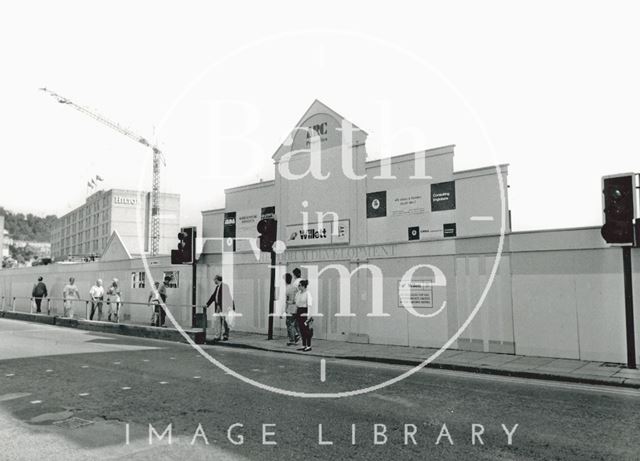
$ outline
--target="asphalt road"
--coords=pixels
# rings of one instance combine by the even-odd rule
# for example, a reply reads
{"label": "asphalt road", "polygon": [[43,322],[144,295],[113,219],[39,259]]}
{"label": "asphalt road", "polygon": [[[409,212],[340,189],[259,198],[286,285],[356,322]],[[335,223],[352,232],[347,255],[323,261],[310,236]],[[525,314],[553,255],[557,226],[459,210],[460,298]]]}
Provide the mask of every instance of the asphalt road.
{"label": "asphalt road", "polygon": [[[394,385],[362,395],[339,398],[302,398],[274,393],[252,386],[221,370],[188,345],[103,334],[0,319],[0,459],[245,459],[249,460],[322,459],[406,460],[411,459],[640,459],[640,391],[559,383],[432,370],[423,370]],[[325,381],[321,381],[320,358],[209,346],[203,349],[230,369],[265,385],[298,392],[342,392],[381,383],[406,371],[407,367],[326,359]],[[150,428],[162,435],[172,425],[161,441],[153,434],[149,441]],[[318,440],[322,424],[322,445]],[[506,431],[512,432],[510,445]]]}

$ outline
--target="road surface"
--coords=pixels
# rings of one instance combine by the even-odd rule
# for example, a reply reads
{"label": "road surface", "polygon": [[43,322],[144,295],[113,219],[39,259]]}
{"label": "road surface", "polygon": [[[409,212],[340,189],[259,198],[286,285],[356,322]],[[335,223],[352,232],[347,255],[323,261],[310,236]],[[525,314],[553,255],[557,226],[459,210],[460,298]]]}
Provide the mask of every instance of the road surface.
{"label": "road surface", "polygon": [[[390,387],[353,397],[313,399],[277,394],[249,385],[217,367],[188,345],[120,336],[0,319],[0,459],[156,459],[236,459],[243,460],[326,459],[330,460],[487,459],[640,459],[640,392],[629,389],[589,386],[425,369]],[[300,392],[342,392],[383,382],[405,372],[408,367],[327,359],[322,366],[320,358],[207,345],[203,350],[232,370],[268,386]]]}

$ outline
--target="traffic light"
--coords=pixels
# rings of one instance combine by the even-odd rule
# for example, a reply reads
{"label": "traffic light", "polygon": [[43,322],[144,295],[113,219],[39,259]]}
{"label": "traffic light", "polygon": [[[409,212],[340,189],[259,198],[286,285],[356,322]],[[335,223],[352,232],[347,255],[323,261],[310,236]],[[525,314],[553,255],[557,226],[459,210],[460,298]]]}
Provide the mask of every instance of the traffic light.
{"label": "traffic light", "polygon": [[277,239],[277,220],[271,218],[263,219],[257,223],[257,230],[259,233],[259,246],[261,251],[266,252],[271,252],[273,245]]}
{"label": "traffic light", "polygon": [[171,250],[171,264],[191,264],[194,262],[195,254],[195,245],[196,231],[195,227],[186,227],[181,229],[178,238],[177,250]]}
{"label": "traffic light", "polygon": [[601,229],[601,235],[607,243],[616,244],[634,244],[635,197],[636,193],[635,178],[635,174],[631,173],[602,177],[603,207],[603,211],[604,223]]}

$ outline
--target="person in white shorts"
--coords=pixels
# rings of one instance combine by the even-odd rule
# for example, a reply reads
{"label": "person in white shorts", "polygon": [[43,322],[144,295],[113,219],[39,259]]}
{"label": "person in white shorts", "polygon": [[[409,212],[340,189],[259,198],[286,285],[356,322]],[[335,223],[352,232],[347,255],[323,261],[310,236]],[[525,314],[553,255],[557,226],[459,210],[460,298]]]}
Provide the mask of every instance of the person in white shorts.
{"label": "person in white shorts", "polygon": [[63,297],[64,317],[73,318],[74,314],[73,308],[75,303],[80,297],[79,291],[75,283],[75,278],[70,276],[69,282],[63,289]]}

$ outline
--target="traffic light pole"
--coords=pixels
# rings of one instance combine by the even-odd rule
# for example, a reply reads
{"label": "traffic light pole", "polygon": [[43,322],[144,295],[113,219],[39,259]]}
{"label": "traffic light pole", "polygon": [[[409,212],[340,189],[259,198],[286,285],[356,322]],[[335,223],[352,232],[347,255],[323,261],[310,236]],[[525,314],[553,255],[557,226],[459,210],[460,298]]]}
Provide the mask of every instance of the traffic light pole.
{"label": "traffic light pole", "polygon": [[[196,300],[197,292],[197,284],[196,286],[197,280],[197,268],[195,254],[194,255],[192,264],[192,292],[191,296],[192,300],[191,302],[192,306],[192,328],[196,327],[196,306],[197,298]],[[206,324],[207,320],[205,315],[204,324],[206,329]]]}
{"label": "traffic light pole", "polygon": [[627,358],[628,368],[632,369],[636,369],[635,329],[634,324],[633,297],[632,272],[631,249],[630,245],[622,247],[623,253],[623,266],[624,280],[625,302],[626,335],[627,353]]}
{"label": "traffic light pole", "polygon": [[274,309],[275,287],[276,258],[276,254],[272,249],[270,252],[271,259],[270,270],[270,285],[269,304],[268,327],[268,340],[273,340],[273,319]]}

